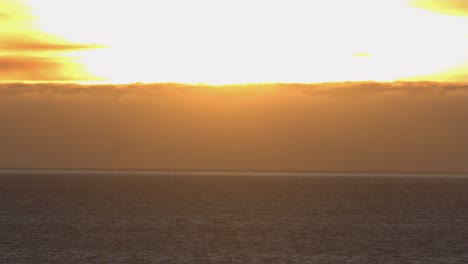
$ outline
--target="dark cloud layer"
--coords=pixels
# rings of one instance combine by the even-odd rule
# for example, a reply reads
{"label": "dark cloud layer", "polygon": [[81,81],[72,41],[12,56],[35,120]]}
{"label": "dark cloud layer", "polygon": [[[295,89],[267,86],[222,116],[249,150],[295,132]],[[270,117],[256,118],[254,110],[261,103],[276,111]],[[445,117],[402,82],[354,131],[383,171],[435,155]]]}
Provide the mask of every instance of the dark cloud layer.
{"label": "dark cloud layer", "polygon": [[33,37],[17,36],[9,35],[11,36],[5,36],[5,40],[0,43],[0,49],[4,49],[9,51],[10,53],[23,52],[60,52],[81,50],[98,48],[103,46],[96,45],[92,45],[75,43],[71,43],[65,42],[58,40],[54,40],[42,39]]}
{"label": "dark cloud layer", "polygon": [[0,56],[0,80],[27,80],[46,81],[69,80],[76,80],[83,79],[86,74],[80,65],[66,60],[64,58],[31,56]]}
{"label": "dark cloud layer", "polygon": [[274,84],[218,87],[175,84],[84,85],[68,84],[0,84],[0,167],[96,168],[186,169],[302,170],[440,171],[451,172],[468,172],[468,86],[464,83],[401,82],[397,83],[336,83],[308,85],[304,84]]}

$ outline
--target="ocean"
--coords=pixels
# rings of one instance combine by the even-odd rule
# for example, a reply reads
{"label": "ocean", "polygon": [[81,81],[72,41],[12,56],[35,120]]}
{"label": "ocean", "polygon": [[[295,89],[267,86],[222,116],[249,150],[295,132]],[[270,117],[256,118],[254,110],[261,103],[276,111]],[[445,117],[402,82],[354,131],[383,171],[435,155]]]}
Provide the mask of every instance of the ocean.
{"label": "ocean", "polygon": [[338,263],[393,263],[397,264],[468,263],[468,175],[340,173],[200,172],[102,171],[41,170],[1,170],[0,175],[0,264],[13,263],[205,263]]}

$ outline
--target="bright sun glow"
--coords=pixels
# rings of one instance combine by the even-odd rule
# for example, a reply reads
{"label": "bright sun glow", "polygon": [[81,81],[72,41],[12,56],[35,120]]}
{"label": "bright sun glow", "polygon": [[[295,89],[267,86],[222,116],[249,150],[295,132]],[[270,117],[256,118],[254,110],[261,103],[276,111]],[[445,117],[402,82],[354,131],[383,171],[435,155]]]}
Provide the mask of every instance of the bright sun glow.
{"label": "bright sun glow", "polygon": [[277,82],[309,82],[370,80],[385,81],[417,76],[424,76],[466,64],[467,60],[467,17],[442,15],[409,6],[406,0],[308,1],[293,0],[283,1],[242,0],[232,1],[208,0],[176,0],[158,1],[154,0],[108,1],[85,0],[75,1],[51,0],[28,0],[40,28],[74,42],[104,44],[109,48],[81,51],[76,54],[90,72],[111,82],[173,82],[222,84],[228,83]]}

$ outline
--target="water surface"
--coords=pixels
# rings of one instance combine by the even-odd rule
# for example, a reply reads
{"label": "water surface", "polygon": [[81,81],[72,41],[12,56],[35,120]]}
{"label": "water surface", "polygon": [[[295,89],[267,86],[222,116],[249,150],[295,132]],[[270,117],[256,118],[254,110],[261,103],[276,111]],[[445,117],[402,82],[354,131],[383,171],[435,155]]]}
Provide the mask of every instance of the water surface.
{"label": "water surface", "polygon": [[225,174],[213,175],[174,173],[125,172],[119,173],[58,171],[54,173],[23,171],[9,172],[3,171],[0,176],[0,263],[244,263],[426,263],[468,263],[468,177],[443,175],[318,175],[283,175]]}

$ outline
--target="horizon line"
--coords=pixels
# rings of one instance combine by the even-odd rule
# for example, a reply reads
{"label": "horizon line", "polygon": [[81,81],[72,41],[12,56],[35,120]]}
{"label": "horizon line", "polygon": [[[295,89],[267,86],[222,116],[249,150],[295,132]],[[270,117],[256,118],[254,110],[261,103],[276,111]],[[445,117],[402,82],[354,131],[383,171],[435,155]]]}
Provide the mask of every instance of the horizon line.
{"label": "horizon line", "polygon": [[357,177],[361,176],[400,177],[409,177],[413,176],[424,177],[468,177],[468,172],[458,171],[394,171],[350,170],[242,170],[240,169],[236,170],[192,169],[154,169],[122,168],[22,168],[6,167],[0,169],[0,176],[6,174],[37,173],[41,175],[56,175],[65,173],[74,174],[80,174],[115,175],[125,175],[129,174],[152,176],[353,176]]}
{"label": "horizon line", "polygon": [[468,84],[468,81],[454,81],[456,80],[448,81],[424,80],[390,80],[386,81],[372,80],[359,80],[337,81],[306,82],[251,82],[241,83],[243,82],[235,83],[220,83],[190,82],[165,81],[153,82],[143,82],[139,81],[131,82],[109,82],[81,81],[77,80],[63,81],[24,81],[6,80],[8,81],[0,81],[0,85],[11,84],[70,84],[82,86],[116,85],[153,85],[164,84],[192,86],[238,86],[261,85],[298,85],[333,84],[352,83],[356,84],[361,83],[379,83],[383,84],[394,83],[418,83],[451,84]]}

